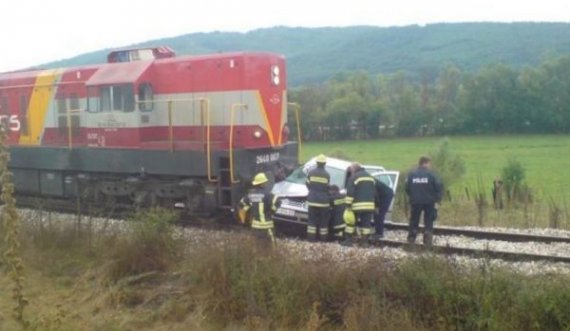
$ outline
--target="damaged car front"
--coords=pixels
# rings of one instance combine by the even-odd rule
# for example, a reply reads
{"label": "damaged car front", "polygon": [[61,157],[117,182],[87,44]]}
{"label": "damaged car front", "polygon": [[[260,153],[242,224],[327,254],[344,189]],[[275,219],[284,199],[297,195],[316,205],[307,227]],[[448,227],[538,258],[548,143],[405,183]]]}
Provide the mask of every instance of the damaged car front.
{"label": "damaged car front", "polygon": [[[316,161],[314,158],[295,170],[283,181],[275,184],[272,190],[273,194],[277,195],[280,201],[280,206],[275,212],[273,218],[279,231],[280,232],[292,234],[303,234],[306,228],[308,216],[308,207],[307,202],[308,190],[305,184],[308,172],[316,166]],[[352,162],[334,158],[327,158],[326,169],[330,175],[330,185],[334,185],[338,186],[343,194],[346,192],[345,186],[348,180],[348,168]],[[383,182],[396,191],[399,176],[399,172],[395,171],[389,171],[380,166],[364,165],[364,167],[373,177]],[[390,212],[386,219],[390,219]]]}

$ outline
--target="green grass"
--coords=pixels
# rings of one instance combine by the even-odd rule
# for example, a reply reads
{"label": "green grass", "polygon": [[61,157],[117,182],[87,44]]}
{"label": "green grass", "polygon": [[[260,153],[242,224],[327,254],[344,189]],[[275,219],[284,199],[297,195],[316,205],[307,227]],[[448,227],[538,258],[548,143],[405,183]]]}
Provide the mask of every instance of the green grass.
{"label": "green grass", "polygon": [[[539,197],[557,196],[562,195],[570,202],[570,175],[566,174],[570,166],[570,135],[530,135],[528,136],[461,136],[449,138],[451,149],[463,157],[466,163],[466,173],[462,181],[456,184],[452,189],[457,190],[462,190],[466,187],[474,187],[478,176],[482,178],[484,184],[488,184],[490,192],[493,179],[499,175],[509,156],[516,156],[526,168],[527,182]],[[414,167],[420,155],[425,154],[434,149],[442,138],[431,138],[422,138],[383,139],[364,141],[353,141],[322,143],[305,143],[303,150],[303,159],[309,158],[320,153],[330,154],[341,153],[359,162],[367,164],[379,164],[388,169],[404,171]]]}

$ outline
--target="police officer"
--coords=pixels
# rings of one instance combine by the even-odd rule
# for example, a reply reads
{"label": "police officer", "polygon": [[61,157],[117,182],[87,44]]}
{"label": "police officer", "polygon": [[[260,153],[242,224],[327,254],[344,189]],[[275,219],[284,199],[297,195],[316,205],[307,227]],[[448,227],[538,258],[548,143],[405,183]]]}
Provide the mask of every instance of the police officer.
{"label": "police officer", "polygon": [[306,181],[306,185],[309,191],[307,200],[308,208],[308,217],[307,238],[311,241],[317,241],[317,233],[320,240],[324,241],[328,240],[330,215],[330,203],[329,192],[330,174],[325,170],[326,160],[326,156],[322,154],[316,157],[317,166],[308,173]]}
{"label": "police officer", "polygon": [[345,204],[346,196],[340,192],[339,186],[335,185],[331,185],[329,192],[330,196],[331,212],[331,224],[334,241],[341,241],[346,227],[343,217],[345,209]]}
{"label": "police officer", "polygon": [[352,239],[355,233],[355,224],[366,243],[371,232],[371,222],[375,207],[375,180],[360,164],[354,163],[350,168],[351,176],[348,180],[347,186],[346,207],[349,215],[351,210],[354,214],[355,222],[346,222],[345,235],[345,239],[342,245],[350,246],[352,243]]}
{"label": "police officer", "polygon": [[375,187],[376,191],[375,204],[375,211],[374,220],[375,232],[374,239],[377,240],[384,238],[384,226],[385,218],[394,197],[394,191],[386,184],[380,180],[376,179]]}
{"label": "police officer", "polygon": [[277,197],[270,193],[270,189],[267,186],[269,182],[267,176],[263,173],[258,173],[254,178],[252,182],[253,187],[246,196],[243,197],[239,203],[240,212],[250,212],[251,224],[254,235],[261,239],[274,242],[274,225],[271,216],[271,212],[275,210],[278,206]]}
{"label": "police officer", "polygon": [[443,189],[440,179],[431,171],[431,159],[426,156],[422,156],[419,161],[419,167],[415,170],[409,173],[406,182],[405,189],[410,201],[411,209],[410,223],[409,227],[408,242],[414,244],[416,239],[421,215],[423,212],[425,230],[423,238],[424,245],[431,246],[433,238],[433,224],[437,216],[437,208],[441,202]]}

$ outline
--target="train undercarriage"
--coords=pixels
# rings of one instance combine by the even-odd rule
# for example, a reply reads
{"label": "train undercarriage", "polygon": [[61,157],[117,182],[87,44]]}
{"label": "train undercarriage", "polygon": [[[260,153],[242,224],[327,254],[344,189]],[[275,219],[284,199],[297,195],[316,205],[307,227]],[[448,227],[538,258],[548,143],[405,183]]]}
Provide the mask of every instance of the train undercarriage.
{"label": "train undercarriage", "polygon": [[46,198],[64,200],[80,200],[86,203],[103,204],[111,203],[136,208],[146,208],[156,206],[168,208],[182,208],[187,214],[208,213],[231,209],[246,191],[250,180],[258,171],[265,171],[272,180],[280,179],[294,169],[297,164],[297,143],[289,143],[278,149],[266,149],[234,150],[231,156],[225,151],[213,151],[209,159],[204,151],[167,151],[78,148],[74,149],[38,147],[10,147],[11,156],[10,166],[18,196]]}

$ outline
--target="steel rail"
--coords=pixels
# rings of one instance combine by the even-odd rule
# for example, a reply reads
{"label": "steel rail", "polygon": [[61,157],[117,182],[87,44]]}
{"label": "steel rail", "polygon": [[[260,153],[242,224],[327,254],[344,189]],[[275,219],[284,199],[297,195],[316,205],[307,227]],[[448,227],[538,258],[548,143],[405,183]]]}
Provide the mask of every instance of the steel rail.
{"label": "steel rail", "polygon": [[500,251],[485,249],[479,249],[458,247],[435,245],[429,248],[423,245],[414,244],[414,245],[405,242],[383,239],[374,244],[380,247],[390,247],[407,249],[411,251],[424,252],[430,252],[442,255],[453,255],[468,256],[476,258],[489,259],[499,259],[512,262],[533,262],[540,261],[558,263],[570,263],[570,256],[563,256],[540,254],[525,253],[504,251]]}
{"label": "steel rail", "polygon": [[[454,236],[463,236],[477,239],[516,242],[529,242],[552,243],[570,243],[570,237],[566,237],[543,235],[521,233],[505,232],[469,229],[446,226],[436,226],[433,231],[433,235]],[[395,222],[385,222],[385,228],[389,230],[403,230],[407,231],[409,227],[408,224]],[[424,230],[424,226],[420,226],[420,231]]]}

